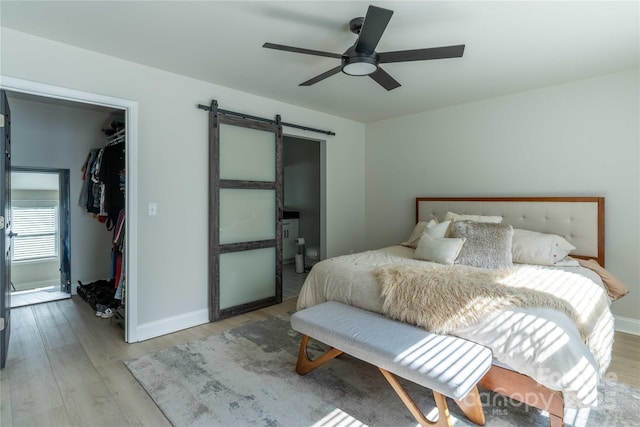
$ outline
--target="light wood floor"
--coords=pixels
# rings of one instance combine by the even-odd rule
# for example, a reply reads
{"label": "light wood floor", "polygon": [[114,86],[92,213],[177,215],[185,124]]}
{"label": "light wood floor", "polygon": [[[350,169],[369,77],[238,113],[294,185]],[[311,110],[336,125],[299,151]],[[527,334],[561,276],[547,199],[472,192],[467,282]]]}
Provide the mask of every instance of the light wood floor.
{"label": "light wood floor", "polygon": [[[121,362],[127,359],[134,358],[179,344],[237,327],[243,324],[295,309],[295,298],[287,300],[282,304],[221,321],[207,324],[139,343],[124,344],[122,329],[110,320],[98,318],[87,304],[75,295],[72,299],[19,308],[12,310],[12,329],[7,366],[0,373],[0,426],[45,426],[49,425],[102,426],[170,426],[168,421]],[[618,380],[640,387],[640,337],[617,332],[611,371],[616,373]]]}
{"label": "light wood floor", "polygon": [[71,294],[59,291],[55,291],[39,291],[23,293],[20,292],[11,294],[11,308],[15,308],[30,305],[37,304],[70,298]]}
{"label": "light wood floor", "polygon": [[308,273],[295,273],[295,263],[290,263],[288,264],[283,264],[283,299],[296,298],[299,294],[305,279]]}

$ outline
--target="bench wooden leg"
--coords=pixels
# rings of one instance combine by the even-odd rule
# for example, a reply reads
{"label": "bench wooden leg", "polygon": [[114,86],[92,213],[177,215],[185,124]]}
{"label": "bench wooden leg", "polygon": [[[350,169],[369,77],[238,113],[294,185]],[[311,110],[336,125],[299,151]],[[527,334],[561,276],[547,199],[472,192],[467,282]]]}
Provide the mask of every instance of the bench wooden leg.
{"label": "bench wooden leg", "polygon": [[402,386],[394,375],[382,368],[378,368],[382,373],[398,395],[402,401],[409,410],[420,425],[424,427],[429,426],[434,426],[439,427],[443,426],[452,427],[451,420],[445,396],[433,391],[434,397],[438,410],[438,419],[435,421],[431,421],[427,418]]}
{"label": "bench wooden leg", "polygon": [[330,349],[314,360],[309,357],[307,350],[308,343],[311,338],[303,334],[299,349],[298,357],[296,365],[296,372],[301,375],[305,375],[323,364],[342,354],[342,351],[334,348]]}
{"label": "bench wooden leg", "polygon": [[479,392],[477,387],[474,387],[467,395],[463,400],[454,400],[460,408],[468,418],[469,420],[478,425],[484,426],[486,423],[485,415],[480,398]]}

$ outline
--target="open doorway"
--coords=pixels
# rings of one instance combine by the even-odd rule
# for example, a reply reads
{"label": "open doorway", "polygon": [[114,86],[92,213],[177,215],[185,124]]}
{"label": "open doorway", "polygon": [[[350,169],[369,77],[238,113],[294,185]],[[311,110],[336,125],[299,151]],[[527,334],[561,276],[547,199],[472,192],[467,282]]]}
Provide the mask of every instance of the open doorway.
{"label": "open doorway", "polygon": [[101,318],[116,320],[116,324],[125,327],[124,278],[124,225],[126,178],[126,112],[121,109],[16,92],[6,91],[11,108],[12,130],[12,166],[11,187],[13,220],[13,250],[11,307],[31,305],[77,295],[88,303]]}
{"label": "open doorway", "polygon": [[[138,342],[138,308],[137,285],[138,278],[137,255],[138,242],[137,237],[138,210],[135,202],[137,198],[137,163],[138,141],[137,133],[138,125],[138,102],[109,96],[3,76],[0,86],[11,98],[26,101],[31,97],[36,97],[46,103],[83,105],[85,111],[118,111],[124,114],[126,125],[126,181],[124,185],[126,193],[126,203],[127,227],[125,240],[127,251],[122,263],[122,270],[127,278],[126,301],[124,327],[124,341],[129,342]],[[39,152],[46,158],[55,155],[52,144],[46,144],[50,139],[47,133],[42,141]],[[71,215],[73,223],[73,207],[78,205],[73,201],[78,193],[73,187],[78,181],[72,170],[70,179],[71,187]],[[73,292],[74,282],[84,276],[72,273],[71,283]],[[85,120],[75,121],[76,125],[90,125]],[[77,260],[72,260],[72,266],[78,267],[83,264]],[[7,321],[4,326],[8,336],[11,325]],[[55,122],[55,129],[64,129],[60,122]],[[83,233],[72,233],[72,236],[83,237]],[[73,253],[77,255],[83,252],[74,249]],[[86,151],[79,150],[80,155],[86,155]],[[74,168],[79,163],[74,160]],[[13,119],[13,124],[18,123]],[[12,119],[16,118],[12,113]]]}
{"label": "open doorway", "polygon": [[69,169],[27,168],[13,167],[11,173],[11,217],[14,235],[11,248],[11,308],[68,298],[71,294],[70,272],[69,223]]}
{"label": "open doorway", "polygon": [[[324,225],[325,211],[324,186],[325,179],[324,164],[324,141],[284,135],[283,140],[284,192],[283,224],[283,299],[297,297],[307,274],[314,264],[322,258],[324,243],[325,229]],[[302,237],[304,245],[300,245]]]}

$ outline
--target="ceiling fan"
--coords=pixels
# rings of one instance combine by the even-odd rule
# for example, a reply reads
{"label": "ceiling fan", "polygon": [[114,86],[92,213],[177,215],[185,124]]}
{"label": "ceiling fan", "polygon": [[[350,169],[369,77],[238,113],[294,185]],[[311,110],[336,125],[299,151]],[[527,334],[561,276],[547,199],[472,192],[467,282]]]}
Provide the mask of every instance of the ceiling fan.
{"label": "ceiling fan", "polygon": [[457,45],[410,50],[383,52],[376,52],[375,49],[385,30],[394,11],[370,5],[365,17],[360,17],[352,19],[349,24],[350,31],[358,35],[356,43],[341,54],[288,46],[270,43],[265,43],[262,47],[267,48],[292,52],[340,59],[342,64],[300,84],[300,86],[309,86],[319,82],[341,71],[346,74],[354,76],[368,76],[389,91],[402,85],[381,68],[378,64],[462,57],[466,45]]}

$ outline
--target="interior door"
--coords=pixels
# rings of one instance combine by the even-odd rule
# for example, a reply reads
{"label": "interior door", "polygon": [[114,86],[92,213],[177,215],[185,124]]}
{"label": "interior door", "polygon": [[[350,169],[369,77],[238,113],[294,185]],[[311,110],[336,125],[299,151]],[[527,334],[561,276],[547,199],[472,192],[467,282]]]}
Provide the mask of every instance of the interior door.
{"label": "interior door", "polygon": [[281,125],[233,116],[219,115],[212,112],[210,123],[210,221],[209,226],[210,240],[210,294],[211,320],[217,320],[282,302],[282,193],[283,189],[282,144]]}
{"label": "interior door", "polygon": [[0,369],[5,367],[10,334],[11,261],[10,257],[11,249],[11,223],[10,176],[11,172],[10,113],[6,93],[3,89],[0,93],[0,123],[3,135],[0,144],[0,152],[4,153],[4,159],[0,160],[0,175],[4,179],[0,187],[0,228],[2,232],[0,239],[0,253],[4,253],[4,261],[0,263],[0,290],[3,296],[0,306]]}

